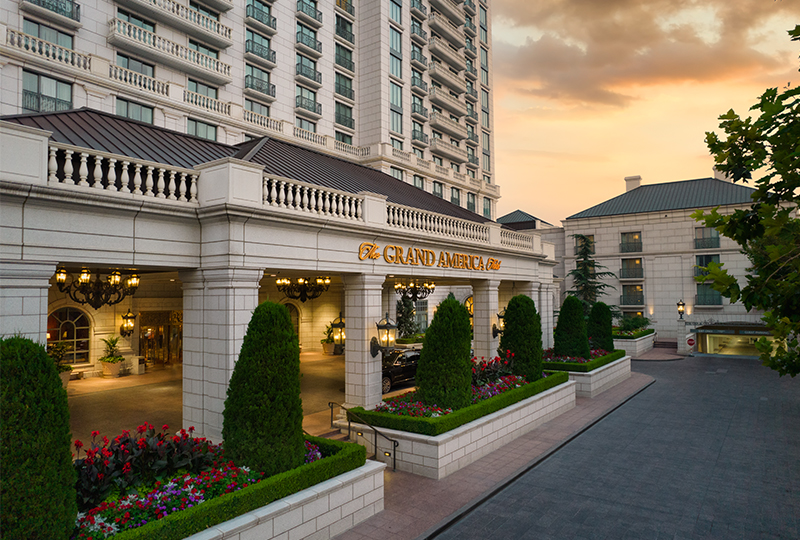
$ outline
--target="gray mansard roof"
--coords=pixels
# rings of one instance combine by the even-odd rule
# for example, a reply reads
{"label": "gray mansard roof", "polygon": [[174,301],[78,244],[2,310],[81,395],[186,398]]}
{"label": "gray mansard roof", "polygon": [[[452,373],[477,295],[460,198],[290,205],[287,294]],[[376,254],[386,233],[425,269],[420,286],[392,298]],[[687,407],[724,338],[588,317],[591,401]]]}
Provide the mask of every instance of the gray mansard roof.
{"label": "gray mansard roof", "polygon": [[640,186],[630,191],[566,218],[566,220],[675,210],[710,207],[734,204],[746,204],[751,202],[751,195],[756,189],[713,178],[696,179]]}

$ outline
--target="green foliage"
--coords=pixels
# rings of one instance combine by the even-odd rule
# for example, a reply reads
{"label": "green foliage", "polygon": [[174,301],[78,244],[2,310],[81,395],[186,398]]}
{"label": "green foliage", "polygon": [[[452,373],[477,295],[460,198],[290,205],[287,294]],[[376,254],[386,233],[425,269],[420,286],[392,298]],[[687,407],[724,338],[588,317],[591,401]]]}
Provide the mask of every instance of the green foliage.
{"label": "green foliage", "polygon": [[642,329],[644,330],[634,331],[629,335],[622,335],[617,332],[613,332],[613,339],[615,340],[626,339],[630,340],[631,339],[637,339],[654,333],[656,331],[653,329]]}
{"label": "green foliage", "polygon": [[470,353],[470,340],[471,330],[468,310],[454,298],[447,298],[440,304],[426,333],[424,345],[421,352],[416,377],[420,399],[427,404],[455,410],[470,405],[472,368]]}
{"label": "green foliage", "polygon": [[424,339],[425,335],[424,333],[414,333],[407,337],[403,338],[397,338],[396,341],[397,344],[411,344],[424,343]]}
{"label": "green foliage", "polygon": [[3,538],[10,540],[45,539],[68,539],[73,530],[77,513],[75,479],[71,456],[71,441],[67,395],[63,388],[54,363],[43,347],[25,337],[0,338],[0,408],[2,415],[0,423],[0,504],[2,508],[0,523]]}
{"label": "green foliage", "polygon": [[74,369],[69,364],[65,364],[64,361],[66,354],[72,346],[66,342],[61,341],[47,345],[47,353],[56,365],[58,373],[70,372]]}
{"label": "green foliage", "polygon": [[590,351],[586,331],[582,301],[574,296],[568,296],[563,303],[560,310],[557,324],[554,333],[554,354],[558,356],[564,356],[590,358]]}
{"label": "green foliage", "polygon": [[303,466],[262,480],[258,483],[237,491],[204,502],[198,506],[170,514],[165,518],[151,522],[141,527],[124,531],[114,536],[114,540],[148,540],[156,538],[160,540],[181,540],[216,525],[318,484],[364,465],[366,456],[365,448],[361,445],[308,436],[308,440],[319,446],[324,458]]}
{"label": "green foliage", "polygon": [[[355,414],[366,422],[371,425],[426,435],[436,436],[493,413],[518,402],[568,381],[568,374],[564,372],[550,374],[545,378],[493,397],[440,417],[420,417],[400,416],[390,413],[378,412],[361,408],[351,409]],[[359,421],[354,417],[350,416],[352,421]]]}
{"label": "green foliage", "polygon": [[330,325],[326,325],[326,328],[324,332],[325,338],[321,340],[320,341],[321,344],[332,343],[334,343],[333,333],[333,329]]}
{"label": "green foliage", "polygon": [[617,350],[604,356],[599,357],[589,362],[583,364],[571,362],[544,362],[544,368],[548,370],[561,371],[584,372],[589,372],[624,357],[626,354],[624,350]]}
{"label": "green foliage", "polygon": [[[800,137],[800,86],[779,92],[777,88],[768,88],[750,110],[760,112],[758,119],[742,118],[732,110],[720,116],[723,138],[712,132],[706,133],[706,142],[719,170],[729,175],[734,182],[747,181],[756,170],[765,169],[766,174],[756,181],[752,207],[724,216],[715,209],[708,213],[698,210],[692,217],[737,242],[751,263],[744,287],[718,263],[712,263],[707,267],[708,275],[695,278],[700,282],[708,283],[732,302],[741,301],[747,309],[765,310],[764,322],[776,339],[774,348],[765,337],[757,342],[763,364],[785,375],[796,376],[800,371],[800,220],[797,215],[797,208],[800,203],[800,153],[797,148]],[[794,42],[800,40],[800,24],[788,33]]]}
{"label": "green foliage", "polygon": [[104,338],[100,340],[104,342],[105,351],[104,352],[104,356],[99,359],[102,362],[115,364],[123,361],[124,357],[120,353],[118,343],[121,337],[117,336],[116,337]]}
{"label": "green foliage", "polygon": [[587,315],[592,306],[607,288],[615,289],[615,287],[603,282],[603,278],[616,278],[614,272],[602,271],[606,267],[595,262],[593,258],[594,252],[594,240],[584,235],[575,234],[570,236],[575,238],[578,249],[575,269],[571,270],[567,275],[573,278],[573,289],[566,292],[576,297],[582,302],[585,316]]}
{"label": "green foliage", "polygon": [[419,332],[419,326],[416,321],[416,315],[414,303],[410,298],[403,296],[396,302],[397,320],[397,333],[400,338],[407,338]]}
{"label": "green foliage", "polygon": [[612,314],[610,308],[604,303],[598,302],[593,305],[591,309],[587,326],[587,333],[590,340],[590,347],[594,349],[602,349],[608,351],[614,350],[612,331]]}
{"label": "green foliage", "polygon": [[651,322],[648,318],[639,316],[632,317],[624,317],[620,319],[618,328],[622,331],[634,331],[647,328]]}
{"label": "green foliage", "polygon": [[240,354],[230,380],[223,415],[223,434],[226,456],[241,466],[247,466],[271,476],[295,468],[303,463],[305,450],[302,428],[302,406],[300,396],[300,370],[298,338],[295,334],[287,307],[265,301],[255,309],[244,338]]}
{"label": "green foliage", "polygon": [[512,370],[514,374],[524,376],[530,382],[540,379],[542,375],[542,340],[541,319],[531,298],[524,295],[517,295],[510,300],[505,311],[503,335],[501,335],[498,352],[500,357],[505,357],[508,351],[513,355]]}

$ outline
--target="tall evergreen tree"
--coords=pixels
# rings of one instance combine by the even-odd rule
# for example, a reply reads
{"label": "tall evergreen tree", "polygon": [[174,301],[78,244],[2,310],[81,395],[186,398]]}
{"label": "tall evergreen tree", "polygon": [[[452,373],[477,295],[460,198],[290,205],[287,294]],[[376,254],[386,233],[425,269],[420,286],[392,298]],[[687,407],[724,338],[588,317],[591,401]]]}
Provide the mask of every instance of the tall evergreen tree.
{"label": "tall evergreen tree", "polygon": [[602,349],[610,352],[614,350],[612,324],[612,314],[608,306],[602,302],[597,302],[592,306],[587,325],[587,332],[590,342],[590,347]]}
{"label": "tall evergreen tree", "polygon": [[510,300],[505,310],[504,329],[499,346],[500,357],[504,358],[507,350],[513,353],[513,373],[524,376],[530,383],[542,377],[542,338],[541,319],[531,298],[524,295],[517,295]]}
{"label": "tall evergreen tree", "polygon": [[582,304],[580,300],[574,296],[568,296],[563,303],[560,310],[557,324],[554,333],[554,353],[558,356],[564,356],[590,358],[590,351],[586,330],[585,319],[583,315]]}
{"label": "tall evergreen tree", "polygon": [[608,288],[615,289],[612,285],[603,282],[603,278],[616,278],[615,273],[607,271],[601,271],[607,268],[594,260],[594,240],[586,235],[574,234],[577,251],[576,267],[566,275],[573,278],[573,290],[566,291],[580,300],[583,305],[584,316],[588,316],[591,307]]}
{"label": "tall evergreen tree", "polygon": [[411,336],[419,332],[419,326],[416,321],[416,315],[414,303],[410,298],[403,296],[396,302],[397,320],[397,332],[400,338],[405,338]]}

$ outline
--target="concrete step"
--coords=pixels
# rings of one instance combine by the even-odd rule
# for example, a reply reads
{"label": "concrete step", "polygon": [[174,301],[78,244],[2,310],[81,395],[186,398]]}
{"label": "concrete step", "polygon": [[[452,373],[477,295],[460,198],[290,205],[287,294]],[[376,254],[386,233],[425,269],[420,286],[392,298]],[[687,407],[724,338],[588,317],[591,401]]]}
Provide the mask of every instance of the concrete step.
{"label": "concrete step", "polygon": [[677,347],[677,341],[668,341],[660,340],[662,341],[658,341],[654,342],[654,348],[663,348],[676,349]]}
{"label": "concrete step", "polygon": [[332,430],[332,431],[318,435],[320,437],[333,440],[345,441],[349,440],[346,433],[342,433],[338,430]]}

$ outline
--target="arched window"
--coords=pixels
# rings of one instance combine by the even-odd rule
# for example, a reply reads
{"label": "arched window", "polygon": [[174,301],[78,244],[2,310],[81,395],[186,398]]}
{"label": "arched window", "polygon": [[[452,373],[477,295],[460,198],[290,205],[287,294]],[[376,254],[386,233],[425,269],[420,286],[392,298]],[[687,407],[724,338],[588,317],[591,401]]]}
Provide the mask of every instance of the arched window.
{"label": "arched window", "polygon": [[49,315],[47,327],[47,345],[63,342],[68,345],[68,350],[65,356],[65,362],[72,364],[89,361],[90,335],[91,324],[88,316],[82,311],[73,307],[67,307],[56,310]]}
{"label": "arched window", "polygon": [[299,336],[299,312],[296,306],[290,303],[287,303],[286,306],[289,312],[292,324],[294,328],[295,334]]}

